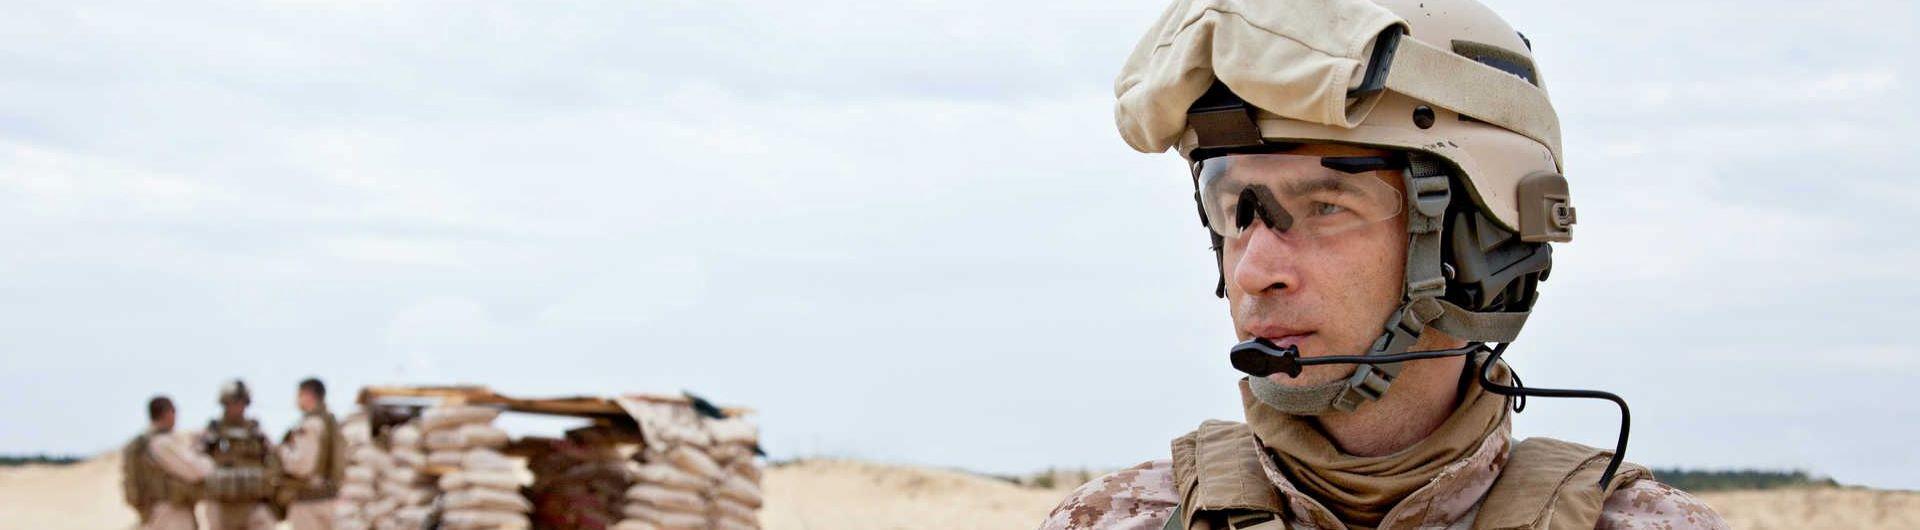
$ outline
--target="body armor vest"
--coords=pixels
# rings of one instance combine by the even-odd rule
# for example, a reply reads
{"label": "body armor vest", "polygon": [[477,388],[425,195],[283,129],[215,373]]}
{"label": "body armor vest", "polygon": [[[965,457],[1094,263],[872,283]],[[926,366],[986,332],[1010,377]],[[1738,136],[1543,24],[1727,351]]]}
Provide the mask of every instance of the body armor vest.
{"label": "body armor vest", "polygon": [[204,488],[208,499],[227,502],[249,502],[266,501],[272,497],[270,478],[277,475],[277,466],[266,437],[260,430],[256,421],[232,422],[215,420],[210,422],[201,440],[203,449],[214,461],[216,468],[207,478]]}
{"label": "body armor vest", "polygon": [[288,475],[278,500],[288,502],[297,502],[328,499],[336,497],[347,466],[346,442],[335,418],[324,408],[306,415],[307,418],[320,417],[323,426],[312,476],[298,478]]}
{"label": "body armor vest", "polygon": [[[1653,474],[1637,464],[1625,463],[1606,487],[1595,487],[1610,455],[1608,451],[1548,438],[1529,438],[1514,445],[1500,474],[1471,517],[1470,527],[1476,530],[1494,530],[1595,528],[1606,499],[1618,488]],[[1210,420],[1173,443],[1173,465],[1180,501],[1163,529],[1168,530],[1236,529],[1285,529],[1287,512],[1282,494],[1269,480],[1259,459],[1266,458],[1246,424]]]}

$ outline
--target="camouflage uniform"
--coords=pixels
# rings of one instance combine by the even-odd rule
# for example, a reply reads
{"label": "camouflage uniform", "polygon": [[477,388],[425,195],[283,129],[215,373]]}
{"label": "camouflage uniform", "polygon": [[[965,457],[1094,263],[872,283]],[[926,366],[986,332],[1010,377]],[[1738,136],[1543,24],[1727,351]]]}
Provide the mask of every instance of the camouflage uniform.
{"label": "camouflage uniform", "polygon": [[[1092,480],[1076,489],[1048,515],[1041,528],[1045,530],[1162,530],[1180,499],[1170,459],[1159,459]],[[1470,529],[1480,501],[1504,469],[1510,446],[1508,422],[1491,433],[1471,455],[1443,469],[1430,483],[1407,496],[1391,510],[1378,528]],[[1621,487],[1606,499],[1597,527],[1601,529],[1725,529],[1729,526],[1705,503],[1686,493],[1648,478]],[[1289,482],[1269,457],[1261,459],[1268,478],[1284,498],[1288,509],[1285,518],[1289,529],[1342,530],[1348,528],[1333,513]]]}
{"label": "camouflage uniform", "polygon": [[294,530],[326,530],[332,528],[335,506],[332,488],[327,486],[329,462],[333,432],[327,427],[331,420],[323,409],[317,412],[308,414],[295,429],[288,434],[287,439],[278,449],[284,472],[289,480],[304,482],[309,487],[327,493],[325,497],[308,498],[296,497],[287,508],[286,520]]}
{"label": "camouflage uniform", "polygon": [[[1526,321],[1552,263],[1550,243],[1570,243],[1576,217],[1563,173],[1560,123],[1535,67],[1531,41],[1475,0],[1279,1],[1175,0],[1140,39],[1115,82],[1117,129],[1131,147],[1146,154],[1175,150],[1187,161],[1199,217],[1209,234],[1220,279],[1214,294],[1234,305],[1285,297],[1292,280],[1244,271],[1231,261],[1266,260],[1254,250],[1286,234],[1292,240],[1333,236],[1336,225],[1297,224],[1287,204],[1336,206],[1347,229],[1367,223],[1399,222],[1407,235],[1397,307],[1364,350],[1319,353],[1385,357],[1410,352],[1429,329],[1494,353],[1483,362],[1495,364]],[[1450,437],[1445,455],[1419,461],[1419,475],[1374,478],[1419,488],[1363,511],[1368,524],[1381,508],[1380,528],[1464,528],[1507,525],[1513,516],[1529,514],[1515,499],[1546,501],[1525,527],[1591,522],[1602,528],[1726,528],[1724,521],[1696,499],[1648,478],[1636,467],[1583,497],[1537,486],[1529,479],[1547,467],[1540,448],[1573,446],[1555,441],[1512,442],[1505,418]],[[1350,526],[1284,475],[1256,438],[1243,454],[1228,446],[1216,455],[1241,458],[1207,470],[1190,466],[1195,455],[1154,461],[1084,484],[1049,515],[1042,529],[1161,529],[1199,481],[1196,476],[1228,477],[1221,495],[1246,492],[1249,506],[1205,505],[1195,511],[1224,517],[1278,513],[1282,524],[1253,523],[1257,526],[1341,530]],[[1359,365],[1351,378],[1309,388],[1281,389],[1279,412],[1301,415],[1353,410],[1383,395],[1400,372],[1397,362]],[[1300,369],[1270,341],[1265,347],[1236,351],[1233,367],[1258,379]],[[1393,193],[1321,202],[1315,191],[1368,183],[1362,172],[1400,183]],[[1386,156],[1324,156],[1295,149],[1302,144],[1338,145],[1386,151]],[[1318,450],[1322,463],[1345,455]],[[1295,247],[1267,247],[1277,256]],[[1452,461],[1436,471],[1425,464]],[[1242,328],[1242,341],[1256,332]]]}

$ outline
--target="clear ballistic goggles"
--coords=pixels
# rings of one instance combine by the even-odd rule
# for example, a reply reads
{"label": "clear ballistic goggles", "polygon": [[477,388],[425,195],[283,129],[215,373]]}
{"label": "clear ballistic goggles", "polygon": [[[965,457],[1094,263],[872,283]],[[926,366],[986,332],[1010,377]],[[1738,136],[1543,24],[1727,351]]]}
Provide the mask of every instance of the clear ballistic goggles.
{"label": "clear ballistic goggles", "polygon": [[1285,154],[1229,154],[1201,160],[1196,182],[1203,215],[1212,231],[1228,241],[1240,238],[1257,221],[1284,238],[1315,238],[1335,235],[1396,217],[1404,207],[1403,195],[1375,172],[1407,168],[1405,155],[1371,156],[1320,156]]}

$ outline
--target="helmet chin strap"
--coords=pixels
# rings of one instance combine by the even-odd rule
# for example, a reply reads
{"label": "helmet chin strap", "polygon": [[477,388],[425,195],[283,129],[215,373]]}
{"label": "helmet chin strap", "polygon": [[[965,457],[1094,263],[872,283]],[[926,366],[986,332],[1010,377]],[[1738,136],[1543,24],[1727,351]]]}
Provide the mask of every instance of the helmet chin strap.
{"label": "helmet chin strap", "polygon": [[1260,402],[1283,413],[1298,416],[1319,416],[1333,411],[1335,402],[1347,388],[1347,380],[1339,379],[1302,387],[1295,387],[1278,384],[1265,377],[1248,377],[1249,389]]}

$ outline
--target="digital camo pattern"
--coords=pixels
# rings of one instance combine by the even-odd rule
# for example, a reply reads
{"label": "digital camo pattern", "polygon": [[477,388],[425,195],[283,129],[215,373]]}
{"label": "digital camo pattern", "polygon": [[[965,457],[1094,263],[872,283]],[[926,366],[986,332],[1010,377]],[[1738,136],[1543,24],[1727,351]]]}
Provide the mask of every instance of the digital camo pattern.
{"label": "digital camo pattern", "polygon": [[[1044,530],[1162,530],[1179,499],[1170,460],[1160,459],[1094,479],[1076,489],[1048,515],[1040,527]],[[1381,528],[1467,528],[1472,513],[1505,464],[1508,448],[1506,428],[1494,432],[1475,454],[1443,471],[1433,483],[1411,494],[1384,519]],[[1726,529],[1728,524],[1705,503],[1678,489],[1647,478],[1619,488],[1606,500],[1597,527],[1601,529]],[[1288,522],[1289,528],[1334,530],[1347,528],[1327,509],[1300,492],[1266,458],[1269,478],[1287,498],[1291,509]]]}
{"label": "digital camo pattern", "polygon": [[1171,459],[1161,459],[1144,463],[1128,469],[1099,477],[1079,487],[1050,513],[1042,525],[1044,529],[1161,530],[1178,501]]}
{"label": "digital camo pattern", "polygon": [[1710,506],[1685,492],[1653,480],[1640,480],[1616,490],[1605,503],[1597,528],[1604,530],[1649,529],[1728,529],[1727,523]]}

